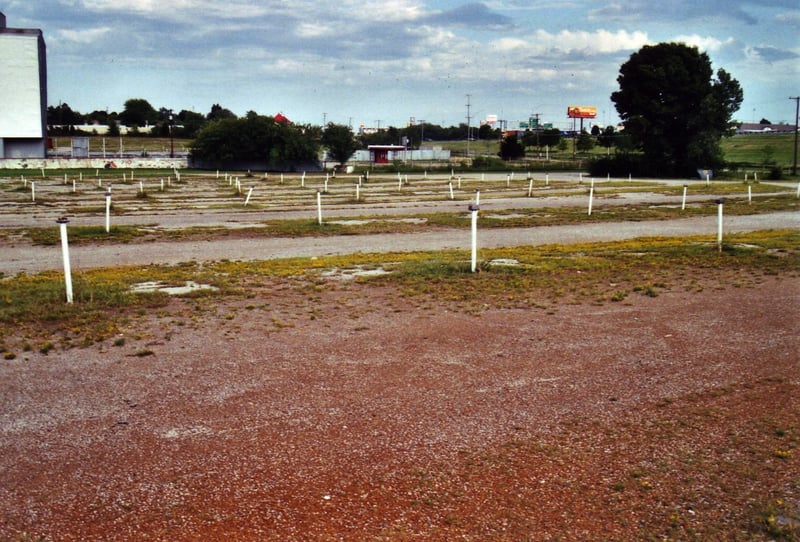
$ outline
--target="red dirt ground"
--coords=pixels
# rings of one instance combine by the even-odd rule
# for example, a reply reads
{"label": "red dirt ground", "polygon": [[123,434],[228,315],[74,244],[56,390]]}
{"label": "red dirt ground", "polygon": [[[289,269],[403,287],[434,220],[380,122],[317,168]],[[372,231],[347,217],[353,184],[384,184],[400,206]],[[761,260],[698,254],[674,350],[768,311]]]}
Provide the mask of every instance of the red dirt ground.
{"label": "red dirt ground", "polygon": [[800,381],[799,354],[800,280],[768,276],[747,287],[735,287],[730,276],[699,291],[668,289],[656,297],[632,295],[622,302],[601,305],[565,303],[549,310],[488,307],[476,314],[430,298],[404,298],[388,286],[335,282],[310,290],[294,290],[278,279],[263,285],[251,300],[224,300],[212,311],[192,312],[192,301],[176,299],[160,315],[132,320],[122,342],[23,355],[0,364],[0,540],[511,540],[797,540],[800,505]]}

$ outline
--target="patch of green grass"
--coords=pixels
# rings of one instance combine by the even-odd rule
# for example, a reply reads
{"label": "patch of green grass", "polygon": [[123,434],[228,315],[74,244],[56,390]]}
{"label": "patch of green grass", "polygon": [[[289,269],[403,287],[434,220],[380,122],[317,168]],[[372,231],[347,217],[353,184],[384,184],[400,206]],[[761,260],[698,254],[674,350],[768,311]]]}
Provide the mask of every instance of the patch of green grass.
{"label": "patch of green grass", "polygon": [[333,223],[323,220],[323,224],[319,224],[317,220],[278,220],[266,222],[266,231],[268,235],[282,237],[301,237],[314,236],[337,235],[345,235],[358,233],[357,231],[347,226]]}
{"label": "patch of green grass", "polygon": [[[488,307],[526,307],[552,311],[559,303],[594,303],[598,300],[623,301],[631,291],[654,297],[674,288],[700,292],[703,280],[709,284],[725,283],[724,277],[735,278],[741,286],[758,283],[743,281],[742,276],[785,275],[797,276],[800,265],[800,231],[763,231],[728,236],[724,250],[719,254],[711,236],[687,238],[646,238],[608,243],[501,248],[481,250],[477,273],[471,273],[468,251],[459,250],[423,253],[359,254],[326,257],[238,262],[186,262],[172,266],[149,266],[101,269],[73,275],[74,304],[66,304],[63,276],[56,272],[17,276],[0,281],[0,338],[10,351],[19,345],[6,339],[29,336],[42,342],[52,342],[51,335],[63,335],[63,346],[88,345],[120,335],[127,318],[143,318],[171,304],[179,311],[213,311],[219,298],[236,296],[250,300],[269,277],[295,288],[322,288],[320,270],[381,267],[391,273],[357,279],[360,284],[395,288],[399,300],[420,297],[453,304],[468,312],[478,312]],[[182,285],[189,280],[218,287],[183,298],[172,298],[162,293],[130,293],[131,285],[152,280],[169,285]],[[517,260],[518,265],[498,266],[487,263],[500,258]],[[288,327],[290,323],[277,319],[273,323],[276,328]]]}
{"label": "patch of green grass", "polygon": [[[135,226],[111,226],[107,233],[104,226],[67,226],[67,236],[70,244],[92,243],[115,242],[113,243],[128,242],[138,237],[146,236],[146,232]],[[55,245],[60,243],[60,229],[57,225],[50,228],[32,228],[24,231],[34,244],[41,245]]]}
{"label": "patch of green grass", "polygon": [[73,304],[67,304],[63,276],[55,272],[49,272],[36,275],[21,275],[0,283],[0,338],[14,334],[48,337],[52,334],[60,334],[70,339],[64,339],[67,346],[78,344],[88,345],[119,333],[125,322],[124,314],[141,311],[145,314],[166,303],[169,297],[162,293],[131,294],[129,290],[131,284],[148,280],[154,277],[168,283],[179,274],[183,282],[203,274],[179,268],[158,268],[142,267],[99,270],[84,274],[73,274]]}

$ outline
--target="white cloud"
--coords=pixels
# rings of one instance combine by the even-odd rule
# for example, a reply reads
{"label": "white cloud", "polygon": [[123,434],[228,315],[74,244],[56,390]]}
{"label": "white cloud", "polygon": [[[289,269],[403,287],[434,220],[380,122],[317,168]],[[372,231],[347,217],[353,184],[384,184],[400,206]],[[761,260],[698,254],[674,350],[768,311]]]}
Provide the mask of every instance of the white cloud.
{"label": "white cloud", "polygon": [[[83,0],[83,6],[87,9],[95,11],[126,11],[140,13],[154,13],[159,11],[159,7],[163,8],[158,1],[154,0]],[[181,0],[177,0],[177,4],[181,4]]]}
{"label": "white cloud", "polygon": [[112,29],[108,27],[100,27],[92,29],[76,30],[65,29],[59,31],[58,36],[67,41],[85,44],[92,43],[96,41],[109,33]]}
{"label": "white cloud", "polygon": [[671,24],[691,24],[695,21],[733,21],[750,25],[756,24],[759,20],[752,13],[754,7],[763,2],[756,0],[673,0],[666,2],[654,2],[650,0],[643,0],[609,1],[599,0],[591,3],[593,9],[588,11],[589,20],[602,21],[627,21],[633,23],[640,24],[657,22]]}
{"label": "white cloud", "polygon": [[517,38],[503,38],[496,40],[491,44],[494,49],[501,51],[515,50],[534,55],[543,55],[581,53],[588,56],[636,50],[649,42],[646,32],[630,32],[622,30],[614,32],[599,29],[594,32],[563,30],[555,35],[545,30],[537,30],[529,41]]}
{"label": "white cloud", "polygon": [[690,35],[676,36],[673,41],[686,44],[697,48],[702,51],[707,51],[711,52],[720,50],[723,47],[734,43],[734,39],[730,37],[724,40],[706,36],[706,37],[701,36],[694,34],[696,35]]}
{"label": "white cloud", "polygon": [[331,37],[337,35],[333,26],[315,23],[305,22],[300,22],[294,30],[295,35],[301,38],[320,38],[328,36]]}
{"label": "white cloud", "polygon": [[800,11],[793,12],[782,13],[776,16],[775,19],[777,23],[793,24],[795,25],[800,24]]}
{"label": "white cloud", "polygon": [[800,56],[798,53],[787,49],[780,49],[769,46],[749,46],[744,49],[745,57],[750,61],[761,63],[770,63],[788,60],[795,62]]}
{"label": "white cloud", "polygon": [[510,51],[526,49],[529,48],[530,45],[528,41],[517,38],[502,38],[497,40],[493,44],[495,49],[499,51],[510,52]]}
{"label": "white cloud", "polygon": [[367,21],[396,22],[401,22],[418,20],[425,15],[425,8],[420,2],[405,0],[348,0],[331,5],[332,11],[346,15],[343,19],[351,17],[358,20]]}
{"label": "white cloud", "polygon": [[79,0],[85,8],[97,12],[126,12],[159,19],[199,21],[204,18],[209,25],[215,20],[246,19],[265,17],[289,16],[307,21],[312,25],[313,21],[350,20],[366,20],[386,22],[397,22],[417,20],[425,14],[424,6],[420,2],[412,0],[344,0],[334,3],[321,2],[313,0],[297,0],[290,2],[279,0],[270,0],[255,2],[251,0],[228,0],[221,2],[214,0],[171,0],[167,2],[160,0]]}
{"label": "white cloud", "polygon": [[167,2],[160,0],[81,0],[83,5],[86,9],[98,12],[122,12],[133,13],[147,17],[174,20],[197,20],[202,18],[209,22],[213,19],[242,19],[263,16],[273,12],[288,11],[284,4],[279,2],[269,2],[273,5],[254,5],[252,1],[232,0],[221,2],[206,0],[171,0]]}
{"label": "white cloud", "polygon": [[598,30],[591,39],[590,47],[592,46],[602,53],[611,53],[636,50],[648,43],[649,39],[645,32],[637,31],[631,33],[626,31],[611,32],[604,30]]}

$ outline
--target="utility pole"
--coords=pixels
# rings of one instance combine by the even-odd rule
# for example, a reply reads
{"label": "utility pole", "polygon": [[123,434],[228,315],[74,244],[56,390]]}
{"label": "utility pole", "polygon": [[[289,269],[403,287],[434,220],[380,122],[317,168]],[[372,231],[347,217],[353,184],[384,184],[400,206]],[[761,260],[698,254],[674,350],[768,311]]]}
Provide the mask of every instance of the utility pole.
{"label": "utility pole", "polygon": [[539,141],[539,135],[541,130],[540,127],[539,119],[541,114],[539,113],[532,113],[531,116],[532,117],[536,119],[535,125],[536,143],[537,149],[541,148],[540,147]]}
{"label": "utility pole", "polygon": [[467,117],[466,115],[467,123],[467,158],[471,157],[470,156],[470,150],[471,128],[471,101],[470,103],[471,95],[469,94],[466,95],[467,101],[466,105],[467,109]]}
{"label": "utility pole", "polygon": [[174,143],[173,130],[174,118],[173,111],[169,109],[169,124],[170,146],[170,158],[174,158]]}
{"label": "utility pole", "polygon": [[798,118],[800,115],[800,96],[793,97],[788,98],[796,102],[795,128],[794,131],[794,154],[792,174],[796,176],[797,174],[798,148]]}

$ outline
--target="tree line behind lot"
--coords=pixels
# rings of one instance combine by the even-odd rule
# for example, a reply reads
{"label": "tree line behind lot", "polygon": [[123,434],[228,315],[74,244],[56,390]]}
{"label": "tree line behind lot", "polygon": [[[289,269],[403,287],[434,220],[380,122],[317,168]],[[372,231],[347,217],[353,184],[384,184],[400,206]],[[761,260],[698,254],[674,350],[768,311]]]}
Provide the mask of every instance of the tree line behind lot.
{"label": "tree line behind lot", "polygon": [[316,162],[318,158],[320,136],[318,128],[292,124],[288,122],[281,122],[270,116],[265,116],[250,112],[245,118],[224,118],[209,123],[199,130],[191,146],[192,157],[207,164],[222,167],[227,164],[244,163],[263,163],[277,169],[289,169],[296,164],[304,164]]}
{"label": "tree line behind lot", "polygon": [[454,141],[467,139],[498,140],[503,136],[501,130],[488,124],[469,128],[465,122],[455,126],[442,126],[430,123],[417,123],[404,127],[389,127],[379,130],[365,130],[357,137],[362,149],[370,145],[402,145],[405,140],[409,149],[416,149],[437,141]]}
{"label": "tree line behind lot", "polygon": [[[163,107],[156,110],[147,100],[140,98],[131,98],[125,102],[122,112],[97,110],[84,114],[74,110],[66,103],[61,103],[57,106],[48,106],[47,112],[48,135],[71,135],[80,133],[75,127],[79,125],[109,125],[107,135],[114,136],[119,135],[118,125],[128,126],[128,135],[161,137],[194,138],[200,128],[210,122],[217,120],[238,118],[233,112],[217,104],[213,104],[207,115],[183,109],[175,114],[174,110]],[[139,129],[149,126],[153,128],[145,132]]]}
{"label": "tree line behind lot", "polygon": [[[174,137],[193,139],[201,128],[214,121],[238,119],[237,115],[219,104],[212,105],[208,113],[204,114],[183,109],[176,113],[171,109],[164,107],[156,109],[146,100],[141,98],[131,98],[125,102],[123,110],[119,112],[102,110],[96,110],[85,115],[73,109],[66,103],[61,103],[57,106],[49,106],[47,110],[47,124],[50,135],[68,135],[77,133],[76,125],[123,125],[128,127],[128,135],[139,136],[169,137],[170,131]],[[420,123],[400,128],[391,126],[377,131],[367,130],[355,136],[359,148],[365,148],[369,145],[387,144],[402,145],[405,139],[409,148],[418,148],[430,142],[441,141],[462,140],[467,138],[467,125],[463,123],[456,126],[446,127],[429,123]],[[501,135],[500,130],[484,124],[478,128],[473,127],[469,132],[473,139],[499,139]],[[153,128],[145,132],[139,129],[149,126]],[[109,135],[119,135],[117,131]]]}

